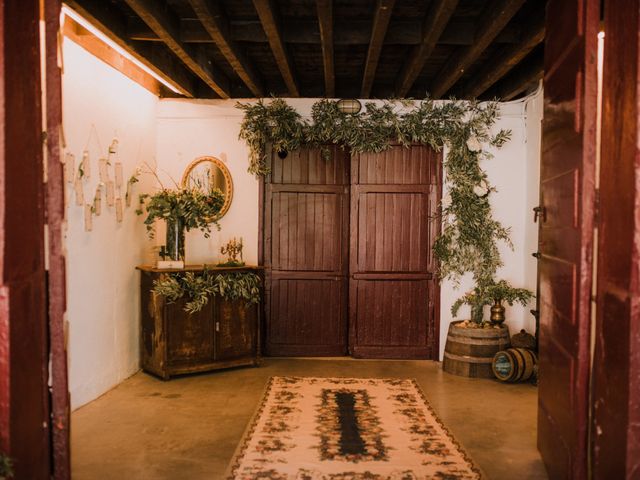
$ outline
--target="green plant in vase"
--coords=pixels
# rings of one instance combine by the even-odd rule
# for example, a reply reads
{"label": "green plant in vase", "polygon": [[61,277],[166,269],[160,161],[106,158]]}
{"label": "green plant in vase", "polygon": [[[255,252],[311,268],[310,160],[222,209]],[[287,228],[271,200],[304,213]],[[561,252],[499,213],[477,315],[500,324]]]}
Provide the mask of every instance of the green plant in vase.
{"label": "green plant in vase", "polygon": [[205,237],[209,237],[212,224],[219,226],[215,218],[221,210],[224,203],[224,194],[218,189],[214,189],[206,193],[194,188],[195,189],[163,189],[153,194],[143,194],[139,196],[140,208],[135,212],[139,215],[148,214],[144,220],[150,239],[155,235],[155,220],[164,220],[166,224],[166,242],[165,251],[167,256],[172,260],[184,260],[185,254],[184,248],[185,238],[185,231],[197,229],[203,232]]}
{"label": "green plant in vase", "polygon": [[485,323],[483,310],[485,305],[492,305],[491,312],[491,323],[500,325],[505,319],[504,315],[505,309],[501,302],[507,302],[511,307],[514,303],[518,303],[524,306],[534,297],[533,293],[527,289],[513,287],[506,280],[501,280],[497,282],[492,281],[487,284],[476,286],[473,290],[468,292],[454,303],[451,309],[452,315],[456,317],[461,306],[466,304],[470,306],[471,310],[471,320],[478,325]]}

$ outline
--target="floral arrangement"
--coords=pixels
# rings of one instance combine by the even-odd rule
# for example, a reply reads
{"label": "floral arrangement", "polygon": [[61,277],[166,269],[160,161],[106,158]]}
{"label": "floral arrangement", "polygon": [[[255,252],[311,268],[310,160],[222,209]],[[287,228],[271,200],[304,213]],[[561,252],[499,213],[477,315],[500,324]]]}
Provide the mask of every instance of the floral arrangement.
{"label": "floral arrangement", "polygon": [[180,221],[186,230],[198,229],[204,232],[205,237],[209,237],[212,223],[218,226],[214,218],[220,211],[224,203],[224,194],[218,189],[214,189],[207,193],[195,189],[163,189],[153,195],[143,194],[139,195],[140,207],[135,213],[142,215],[146,209],[147,216],[144,221],[149,235],[153,239],[155,221],[160,219],[170,222]]}

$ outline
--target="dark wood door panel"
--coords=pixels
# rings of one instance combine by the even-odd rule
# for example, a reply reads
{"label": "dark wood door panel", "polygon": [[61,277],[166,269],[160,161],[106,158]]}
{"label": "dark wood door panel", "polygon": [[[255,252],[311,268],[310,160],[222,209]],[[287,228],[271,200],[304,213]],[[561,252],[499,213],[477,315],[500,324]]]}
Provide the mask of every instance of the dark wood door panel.
{"label": "dark wood door panel", "polygon": [[324,155],[321,148],[303,148],[290,152],[284,159],[274,154],[271,159],[271,172],[269,183],[276,184],[319,185],[343,185],[348,184],[348,171],[349,156],[339,146],[332,145],[323,147],[326,153]]}
{"label": "dark wood door panel", "polygon": [[354,356],[383,356],[387,358],[405,358],[413,356],[427,356],[431,353],[429,349],[429,326],[423,313],[429,309],[429,280],[377,280],[351,281],[352,292],[351,317],[355,322],[352,326],[354,344],[352,350]]}
{"label": "dark wood door panel", "polygon": [[428,193],[387,191],[381,192],[372,191],[357,185],[355,193],[359,203],[357,210],[358,234],[356,247],[357,255],[357,272],[422,272],[428,270],[428,248],[423,247],[428,244],[429,227],[427,221],[429,200]]}
{"label": "dark wood door panel", "polygon": [[349,216],[348,155],[338,147],[330,146],[326,158],[320,149],[303,149],[290,153],[283,159],[274,154],[271,160],[272,170],[265,189],[265,264],[267,268],[265,282],[265,352],[270,355],[291,355],[302,356],[325,355],[345,355],[347,351],[347,289]]}
{"label": "dark wood door panel", "polygon": [[347,208],[345,187],[339,187],[339,191],[310,192],[274,190],[269,188],[268,193],[271,197],[270,229],[271,233],[270,250],[270,267],[274,270],[299,271],[318,271],[341,272],[344,267],[344,259],[342,254],[344,233],[343,229],[348,227],[342,223],[344,212]]}
{"label": "dark wood door panel", "polygon": [[398,146],[383,154],[377,153],[364,153],[358,155],[358,165],[357,178],[360,185],[374,184],[391,185],[409,184],[414,185],[427,185],[437,183],[437,164],[433,164],[433,156],[437,157],[437,153],[431,149],[420,146],[404,147]]}
{"label": "dark wood door panel", "polygon": [[268,323],[266,354],[277,355],[315,356],[322,355],[345,355],[347,351],[347,323],[346,300],[347,293],[346,280],[341,276],[332,277],[324,276],[317,276],[309,278],[300,278],[302,274],[296,278],[272,277],[268,315],[274,320]]}
{"label": "dark wood door panel", "polygon": [[165,312],[167,320],[167,344],[168,356],[171,360],[172,365],[179,365],[196,361],[209,360],[214,360],[214,337],[213,324],[211,320],[213,314],[211,302],[198,312],[184,315],[183,311],[185,300],[180,300],[174,303],[167,304]]}
{"label": "dark wood door panel", "polygon": [[215,322],[216,336],[216,341],[215,360],[228,360],[251,355],[254,350],[257,339],[257,307],[254,305],[247,305],[242,301],[238,301],[232,302],[221,299],[217,301],[217,309]]}
{"label": "dark wood door panel", "polygon": [[587,448],[590,310],[592,267],[591,263],[593,234],[597,88],[596,47],[600,2],[596,0],[549,0],[547,4],[545,54],[544,120],[540,180],[540,201],[546,212],[541,218],[539,234],[539,313],[540,317],[538,446],[550,478],[587,478]]}
{"label": "dark wood door panel", "polygon": [[436,287],[433,273],[435,268],[430,252],[437,227],[432,220],[436,215],[439,198],[439,157],[430,147],[414,145],[409,148],[398,145],[382,153],[355,155],[352,160],[350,272],[350,350],[354,356],[374,358],[432,358],[435,354],[435,323]]}

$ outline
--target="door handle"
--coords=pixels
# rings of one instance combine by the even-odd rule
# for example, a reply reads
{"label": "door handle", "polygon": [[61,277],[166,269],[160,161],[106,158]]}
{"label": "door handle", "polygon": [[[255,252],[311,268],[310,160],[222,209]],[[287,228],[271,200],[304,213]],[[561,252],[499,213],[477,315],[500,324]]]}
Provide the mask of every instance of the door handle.
{"label": "door handle", "polygon": [[546,208],[543,206],[537,206],[533,208],[534,214],[534,220],[533,218],[534,223],[536,223],[538,219],[539,218],[540,218],[542,223],[546,221]]}
{"label": "door handle", "polygon": [[538,259],[540,259],[542,255],[540,252],[535,252],[531,254],[533,255],[532,256]]}

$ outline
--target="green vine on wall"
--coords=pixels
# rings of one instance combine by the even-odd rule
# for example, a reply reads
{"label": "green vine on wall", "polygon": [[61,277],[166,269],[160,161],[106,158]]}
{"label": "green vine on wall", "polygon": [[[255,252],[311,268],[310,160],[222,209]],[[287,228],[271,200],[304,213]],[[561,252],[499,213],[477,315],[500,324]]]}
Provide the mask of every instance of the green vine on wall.
{"label": "green vine on wall", "polygon": [[219,273],[205,268],[202,272],[170,273],[165,274],[154,281],[153,293],[166,297],[168,302],[172,303],[184,297],[188,299],[184,306],[184,311],[188,313],[195,313],[203,309],[207,304],[211,296],[218,296],[229,301],[244,300],[247,305],[256,304],[260,302],[260,278],[257,274],[249,272],[231,272]]}
{"label": "green vine on wall", "polygon": [[502,262],[498,248],[498,242],[504,242],[512,248],[508,229],[492,217],[490,194],[496,191],[481,166],[481,161],[493,158],[489,147],[500,148],[510,139],[511,131],[501,130],[494,134],[491,130],[499,116],[499,107],[496,102],[480,103],[472,101],[435,101],[428,99],[418,102],[403,100],[366,103],[361,114],[341,113],[337,101],[323,99],[312,106],[310,119],[305,119],[283,99],[273,99],[249,104],[236,104],[244,113],[239,135],[249,146],[249,172],[258,175],[268,174],[268,145],[275,151],[290,151],[305,146],[322,148],[328,144],[336,144],[355,153],[380,152],[390,148],[395,142],[407,147],[415,143],[428,145],[438,151],[445,147],[449,150],[443,162],[448,191],[441,205],[442,231],[434,246],[434,253],[439,261],[439,276],[459,284],[462,275],[471,272],[476,285],[477,295],[466,295],[464,303],[471,303],[475,322],[482,323],[482,304],[485,290],[496,284],[494,277]]}

